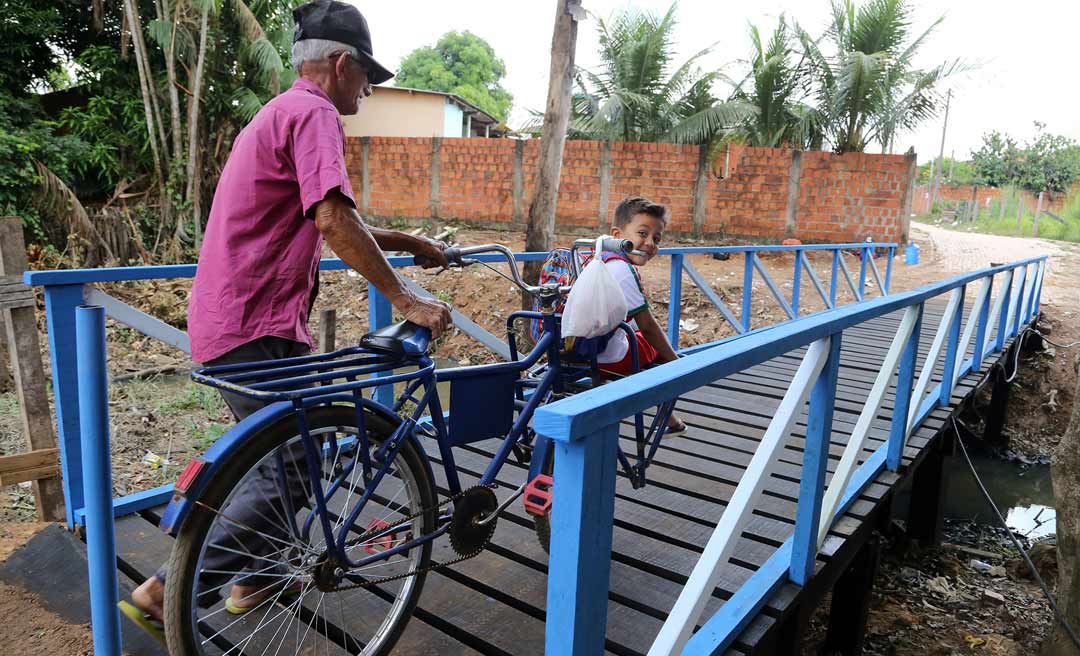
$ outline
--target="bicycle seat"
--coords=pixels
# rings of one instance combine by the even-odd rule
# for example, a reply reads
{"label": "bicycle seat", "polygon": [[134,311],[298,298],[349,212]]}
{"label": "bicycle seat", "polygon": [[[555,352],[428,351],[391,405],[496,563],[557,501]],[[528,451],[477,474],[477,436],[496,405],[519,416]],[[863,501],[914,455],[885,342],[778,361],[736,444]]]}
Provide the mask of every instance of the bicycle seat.
{"label": "bicycle seat", "polygon": [[360,340],[360,346],[366,349],[383,354],[399,356],[421,355],[427,352],[431,339],[430,330],[407,321],[402,321],[366,334]]}

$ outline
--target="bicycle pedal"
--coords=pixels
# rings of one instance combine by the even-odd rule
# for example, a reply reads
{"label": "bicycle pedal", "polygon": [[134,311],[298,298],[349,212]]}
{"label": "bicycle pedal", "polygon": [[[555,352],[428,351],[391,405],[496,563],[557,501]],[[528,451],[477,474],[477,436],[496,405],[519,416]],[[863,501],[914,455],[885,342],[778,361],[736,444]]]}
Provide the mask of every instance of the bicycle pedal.
{"label": "bicycle pedal", "polygon": [[523,501],[526,512],[535,516],[542,516],[549,513],[552,505],[552,498],[553,480],[549,475],[539,474],[528,483],[523,494]]}
{"label": "bicycle pedal", "polygon": [[[376,555],[380,548],[384,551],[389,550],[393,545],[396,540],[396,532],[392,532],[375,539],[364,546],[364,551],[369,555]],[[375,518],[366,526],[366,532],[377,530],[382,530],[390,527],[391,523]]]}

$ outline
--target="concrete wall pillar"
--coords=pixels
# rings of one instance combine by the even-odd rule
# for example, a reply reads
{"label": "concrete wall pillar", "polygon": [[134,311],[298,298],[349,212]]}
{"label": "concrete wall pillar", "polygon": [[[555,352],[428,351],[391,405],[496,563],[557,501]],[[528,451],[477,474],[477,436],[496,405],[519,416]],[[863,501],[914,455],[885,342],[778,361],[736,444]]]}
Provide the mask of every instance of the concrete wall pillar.
{"label": "concrete wall pillar", "polygon": [[610,192],[612,180],[612,169],[611,162],[612,142],[608,141],[603,141],[601,149],[601,155],[599,173],[600,183],[599,198],[598,221],[598,226],[603,232],[607,232],[607,228],[610,226],[611,218],[609,214]]}
{"label": "concrete wall pillar", "polygon": [[431,162],[431,175],[430,217],[436,220],[439,216],[439,191],[440,161],[439,154],[442,138],[438,137],[432,138]]}
{"label": "concrete wall pillar", "polygon": [[796,232],[798,214],[799,192],[801,173],[801,151],[793,148],[788,175],[788,189],[784,233],[784,238],[793,238]]}
{"label": "concrete wall pillar", "polygon": [[705,206],[710,167],[709,156],[710,147],[704,144],[699,147],[699,153],[693,195],[693,232],[695,237],[703,236],[706,214]]}

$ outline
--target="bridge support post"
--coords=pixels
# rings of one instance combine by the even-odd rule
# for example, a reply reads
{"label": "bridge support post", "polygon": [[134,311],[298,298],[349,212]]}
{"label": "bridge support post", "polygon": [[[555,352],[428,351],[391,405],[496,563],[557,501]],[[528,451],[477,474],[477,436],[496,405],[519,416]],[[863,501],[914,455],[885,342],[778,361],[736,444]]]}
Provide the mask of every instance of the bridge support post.
{"label": "bridge support post", "polygon": [[875,533],[860,550],[849,567],[833,587],[830,613],[825,645],[821,653],[856,656],[862,653],[869,607],[871,599],[873,584],[880,560],[880,541]]}
{"label": "bridge support post", "polygon": [[[1010,391],[1011,385],[1006,381],[1006,377],[1000,367],[994,367],[991,373],[991,396],[990,401],[985,411],[982,440],[987,444],[993,446],[1003,445],[1007,440],[1003,435],[1003,428],[1006,422],[1008,405],[1011,395]],[[1008,350],[1003,357],[1008,358]]]}
{"label": "bridge support post", "polygon": [[799,602],[797,606],[790,611],[780,625],[775,644],[770,649],[766,649],[760,652],[778,656],[798,656],[802,655],[803,639],[814,609],[809,603]]}
{"label": "bridge support post", "polygon": [[908,525],[908,536],[926,546],[940,546],[943,534],[943,502],[946,478],[944,467],[946,457],[953,453],[955,435],[950,424],[949,424],[921,463],[917,467],[913,475]]}

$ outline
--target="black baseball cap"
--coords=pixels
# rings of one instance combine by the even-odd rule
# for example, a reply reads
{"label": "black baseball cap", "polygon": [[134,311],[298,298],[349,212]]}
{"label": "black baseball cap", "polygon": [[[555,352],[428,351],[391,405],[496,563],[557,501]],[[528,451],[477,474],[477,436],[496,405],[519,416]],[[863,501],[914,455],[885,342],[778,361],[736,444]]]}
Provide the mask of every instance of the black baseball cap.
{"label": "black baseball cap", "polygon": [[358,57],[367,67],[370,84],[380,84],[392,78],[394,74],[376,61],[373,57],[370,32],[366,20],[357,8],[349,4],[335,0],[315,0],[293,9],[293,17],[295,22],[294,43],[305,39],[322,39],[335,41],[355,47],[358,52]]}

